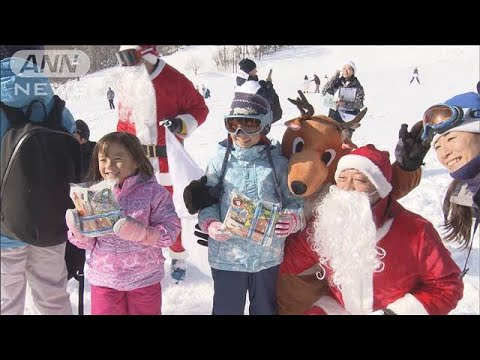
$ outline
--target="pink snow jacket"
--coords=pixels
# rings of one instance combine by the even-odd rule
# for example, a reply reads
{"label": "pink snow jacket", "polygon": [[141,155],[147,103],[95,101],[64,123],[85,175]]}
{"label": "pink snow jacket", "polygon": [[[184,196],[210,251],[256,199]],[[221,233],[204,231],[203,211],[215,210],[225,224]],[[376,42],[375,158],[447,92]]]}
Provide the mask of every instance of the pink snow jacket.
{"label": "pink snow jacket", "polygon": [[68,236],[70,241],[79,248],[91,249],[90,257],[87,261],[88,267],[86,275],[91,285],[106,287],[122,291],[129,291],[159,283],[164,276],[164,258],[161,247],[168,247],[173,244],[180,230],[180,220],[175,211],[171,195],[164,187],[158,184],[155,178],[145,179],[140,174],[126,179],[121,189],[116,186],[114,190],[116,197],[122,209],[123,214],[158,230],[160,235],[152,245],[147,245],[141,242],[125,240],[112,233],[94,238],[87,238],[81,234],[75,233],[75,229],[69,229]]}

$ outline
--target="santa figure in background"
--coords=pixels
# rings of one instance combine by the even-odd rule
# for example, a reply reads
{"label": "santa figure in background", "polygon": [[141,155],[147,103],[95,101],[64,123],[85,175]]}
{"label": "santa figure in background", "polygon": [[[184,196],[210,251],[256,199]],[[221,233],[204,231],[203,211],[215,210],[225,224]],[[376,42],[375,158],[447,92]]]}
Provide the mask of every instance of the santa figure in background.
{"label": "santa figure in background", "polygon": [[[173,182],[169,172],[169,167],[166,148],[166,131],[171,131],[179,142],[183,144],[183,139],[189,137],[206,119],[209,110],[202,96],[187,77],[159,58],[156,45],[122,45],[116,56],[122,66],[144,66],[147,72],[153,88],[151,92],[151,109],[156,109],[156,115],[136,116],[132,108],[140,109],[150,106],[146,103],[138,104],[135,90],[129,89],[131,96],[127,99],[120,99],[119,106],[119,118],[117,126],[117,131],[130,133],[136,135],[144,146],[145,152],[150,159],[155,170],[157,181],[173,194]],[[172,278],[178,282],[185,277],[187,252],[183,246],[180,233],[176,241],[170,248]],[[136,85],[124,84],[125,87]],[[132,106],[125,106],[130,101]],[[183,191],[183,189],[176,189],[175,191]]]}

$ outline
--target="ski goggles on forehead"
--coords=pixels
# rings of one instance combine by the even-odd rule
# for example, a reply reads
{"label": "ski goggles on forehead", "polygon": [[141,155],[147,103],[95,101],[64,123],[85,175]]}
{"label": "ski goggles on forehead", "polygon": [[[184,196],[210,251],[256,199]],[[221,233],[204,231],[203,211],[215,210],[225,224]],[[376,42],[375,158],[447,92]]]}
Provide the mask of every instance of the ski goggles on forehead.
{"label": "ski goggles on forehead", "polygon": [[252,117],[232,116],[226,116],[224,120],[226,129],[231,135],[236,135],[240,129],[247,135],[255,135],[261,133],[264,127],[262,123],[261,119]]}
{"label": "ski goggles on forehead", "polygon": [[135,49],[131,48],[133,49],[127,49],[120,51],[116,53],[117,58],[121,66],[133,66],[137,65],[140,61],[141,59],[141,55],[139,51]]}
{"label": "ski goggles on forehead", "polygon": [[469,109],[465,111],[461,107],[444,104],[439,104],[433,106],[426,110],[423,117],[423,132],[421,138],[423,140],[432,139],[435,134],[442,134],[464,122],[466,120],[474,118],[480,118],[480,109]]}

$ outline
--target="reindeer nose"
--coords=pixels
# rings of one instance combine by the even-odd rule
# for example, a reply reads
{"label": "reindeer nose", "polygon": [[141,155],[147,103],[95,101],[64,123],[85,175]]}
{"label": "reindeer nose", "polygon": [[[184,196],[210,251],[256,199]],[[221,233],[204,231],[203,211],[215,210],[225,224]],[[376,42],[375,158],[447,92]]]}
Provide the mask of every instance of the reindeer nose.
{"label": "reindeer nose", "polygon": [[295,195],[301,195],[305,193],[307,191],[307,187],[303,182],[299,181],[294,181],[291,183],[291,187]]}

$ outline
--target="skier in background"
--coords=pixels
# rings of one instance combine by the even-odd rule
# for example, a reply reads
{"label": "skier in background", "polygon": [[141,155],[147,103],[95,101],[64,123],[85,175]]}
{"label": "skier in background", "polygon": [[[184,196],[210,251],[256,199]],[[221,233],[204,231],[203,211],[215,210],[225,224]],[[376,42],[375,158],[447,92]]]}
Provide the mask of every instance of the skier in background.
{"label": "skier in background", "polygon": [[419,85],[420,83],[418,75],[418,70],[416,66],[413,71],[412,78],[410,81],[410,84],[416,79]]}

